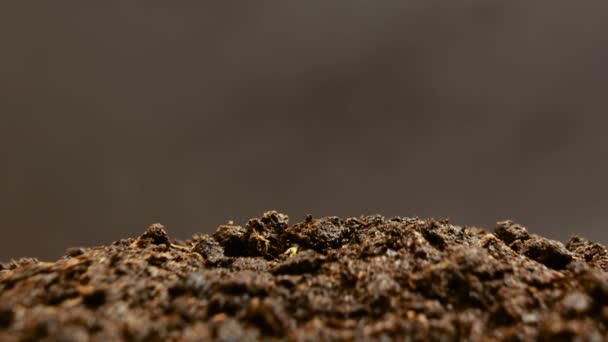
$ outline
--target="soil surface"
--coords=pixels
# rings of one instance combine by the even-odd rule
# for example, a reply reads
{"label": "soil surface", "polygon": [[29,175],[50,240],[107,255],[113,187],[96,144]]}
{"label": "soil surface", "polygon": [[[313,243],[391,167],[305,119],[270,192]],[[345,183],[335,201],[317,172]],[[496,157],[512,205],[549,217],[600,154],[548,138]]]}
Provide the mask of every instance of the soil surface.
{"label": "soil surface", "polygon": [[241,226],[221,225],[213,235],[196,235],[188,241],[172,240],[160,224],[152,225],[141,237],[119,240],[108,246],[68,249],[60,260],[50,263],[27,259],[0,264],[0,341],[90,341],[219,340],[223,341],[282,340],[313,341],[327,340],[492,341],[565,340],[598,341],[608,340],[608,252],[604,246],[578,237],[572,238],[566,245],[530,233],[522,226],[509,221],[499,222],[493,234],[480,228],[453,225],[445,220],[372,216],[344,219],[333,217],[314,219],[309,216],[302,222],[290,226],[286,215],[272,211]]}

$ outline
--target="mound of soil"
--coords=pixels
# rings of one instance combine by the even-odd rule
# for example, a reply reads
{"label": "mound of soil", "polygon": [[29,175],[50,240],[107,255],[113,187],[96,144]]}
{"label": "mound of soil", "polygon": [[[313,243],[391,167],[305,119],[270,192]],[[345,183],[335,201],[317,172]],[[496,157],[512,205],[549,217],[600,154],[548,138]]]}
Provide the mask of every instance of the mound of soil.
{"label": "mound of soil", "polygon": [[272,211],[248,222],[246,226],[221,225],[213,235],[196,235],[189,241],[172,240],[160,224],[152,225],[141,237],[119,240],[108,246],[69,249],[64,257],[53,263],[24,259],[0,265],[0,340],[106,341],[199,340],[242,341],[265,339],[285,339],[301,341],[336,340],[385,340],[407,338],[412,341],[493,340],[572,340],[607,341],[608,306],[608,252],[604,246],[578,237],[573,238],[565,245],[530,233],[522,226],[509,221],[499,222],[493,234],[479,228],[454,225],[445,220],[372,216],[343,219],[332,217],[314,219],[310,216],[300,223],[288,225],[288,216]]}

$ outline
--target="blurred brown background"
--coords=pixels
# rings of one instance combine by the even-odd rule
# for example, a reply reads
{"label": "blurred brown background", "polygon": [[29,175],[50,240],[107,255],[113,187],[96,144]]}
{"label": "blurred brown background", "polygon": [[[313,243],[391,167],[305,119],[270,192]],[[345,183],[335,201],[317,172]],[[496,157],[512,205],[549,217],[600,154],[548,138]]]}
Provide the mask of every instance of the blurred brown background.
{"label": "blurred brown background", "polygon": [[492,227],[495,221],[509,217],[528,226],[532,231],[565,241],[573,233],[607,243],[606,219],[607,131],[608,4],[604,2],[545,1],[367,1],[319,2],[179,2],[113,3],[4,2],[0,6],[0,218],[0,261],[27,255],[54,260],[69,246],[105,244],[120,238],[139,235],[150,222],[163,222],[173,237],[185,238],[196,232],[208,232],[231,218],[241,223],[270,209],[279,209],[298,222],[306,214],[352,216],[368,213],[449,217],[456,223]]}

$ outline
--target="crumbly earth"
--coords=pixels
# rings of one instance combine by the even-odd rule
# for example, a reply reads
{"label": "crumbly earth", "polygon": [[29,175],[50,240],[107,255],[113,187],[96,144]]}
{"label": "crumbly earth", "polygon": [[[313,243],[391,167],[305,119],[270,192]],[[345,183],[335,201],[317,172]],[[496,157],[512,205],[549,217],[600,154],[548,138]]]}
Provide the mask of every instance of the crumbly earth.
{"label": "crumbly earth", "polygon": [[154,224],[141,236],[117,241],[108,246],[69,249],[61,259],[51,263],[25,259],[0,265],[0,341],[117,341],[182,341],[217,340],[226,341],[277,340],[313,341],[326,340],[492,341],[565,340],[596,341],[608,340],[608,251],[604,246],[578,237],[573,238],[565,245],[530,233],[522,226],[509,221],[499,222],[493,234],[479,228],[454,225],[445,220],[372,216],[344,219],[333,217],[314,219],[310,216],[300,223],[288,225],[288,216],[272,211],[248,222],[246,226],[221,225],[213,235],[196,235],[189,241],[172,240],[161,225]]}

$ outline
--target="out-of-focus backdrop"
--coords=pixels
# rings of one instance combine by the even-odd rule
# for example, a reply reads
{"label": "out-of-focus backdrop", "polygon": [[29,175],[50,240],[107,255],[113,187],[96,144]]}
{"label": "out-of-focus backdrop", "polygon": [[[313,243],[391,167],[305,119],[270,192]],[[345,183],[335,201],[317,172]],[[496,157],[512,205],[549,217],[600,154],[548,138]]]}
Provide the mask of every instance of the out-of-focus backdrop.
{"label": "out-of-focus backdrop", "polygon": [[608,147],[608,3],[581,1],[337,1],[298,2],[274,1],[69,3],[12,1],[0,3],[0,260],[29,256],[53,260],[67,247],[105,244],[120,238],[139,235],[152,222],[163,222],[172,237],[186,238],[197,232],[210,232],[230,218],[241,224],[271,208],[290,214],[292,221],[301,221],[305,214],[351,216],[366,214],[449,217],[454,223],[492,228],[497,220],[511,218],[527,226],[531,231],[564,241],[574,233],[606,243]]}

